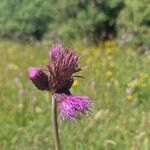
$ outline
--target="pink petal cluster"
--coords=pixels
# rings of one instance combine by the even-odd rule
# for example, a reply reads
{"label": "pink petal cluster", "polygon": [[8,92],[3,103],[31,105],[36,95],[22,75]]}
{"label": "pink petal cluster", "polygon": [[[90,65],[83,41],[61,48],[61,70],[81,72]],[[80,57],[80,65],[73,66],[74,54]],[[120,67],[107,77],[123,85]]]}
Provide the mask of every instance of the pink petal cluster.
{"label": "pink petal cluster", "polygon": [[90,108],[92,103],[90,99],[86,96],[69,95],[68,95],[61,93],[62,94],[55,93],[54,96],[59,106],[60,111],[60,115],[63,120],[65,119],[69,119],[73,121],[74,121],[78,118],[83,114],[87,114],[90,110]]}

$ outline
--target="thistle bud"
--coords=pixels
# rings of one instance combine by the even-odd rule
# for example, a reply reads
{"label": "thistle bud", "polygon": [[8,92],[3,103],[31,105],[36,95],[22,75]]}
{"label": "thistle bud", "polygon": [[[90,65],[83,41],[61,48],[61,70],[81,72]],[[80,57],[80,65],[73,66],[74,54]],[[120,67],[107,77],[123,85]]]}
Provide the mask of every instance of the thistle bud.
{"label": "thistle bud", "polygon": [[33,67],[29,69],[28,72],[28,76],[29,78],[36,87],[40,90],[49,90],[48,81],[48,77],[41,69],[36,67]]}

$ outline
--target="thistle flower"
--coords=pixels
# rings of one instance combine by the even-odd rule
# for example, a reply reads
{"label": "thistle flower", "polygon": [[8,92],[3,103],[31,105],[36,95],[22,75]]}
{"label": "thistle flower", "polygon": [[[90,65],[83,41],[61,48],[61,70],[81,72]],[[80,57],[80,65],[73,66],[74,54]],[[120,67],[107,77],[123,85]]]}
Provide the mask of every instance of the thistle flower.
{"label": "thistle flower", "polygon": [[64,119],[66,118],[74,121],[77,117],[78,119],[81,114],[87,114],[90,110],[91,104],[91,100],[89,100],[89,98],[85,96],[81,96],[71,95],[70,91],[69,91],[74,81],[74,74],[80,71],[82,69],[79,65],[79,58],[77,54],[75,53],[73,49],[64,47],[60,44],[54,44],[50,50],[49,53],[49,62],[46,66],[47,70],[47,75],[40,69],[35,67],[30,69],[28,75],[30,79],[37,88],[41,90],[46,90],[50,91],[54,94],[54,98],[58,105],[60,110],[60,116]]}
{"label": "thistle flower", "polygon": [[65,48],[61,49],[61,53],[59,53],[55,58],[57,59],[52,59],[50,60],[48,65],[47,66],[50,76],[49,74],[49,84],[50,88],[57,92],[58,91],[66,89],[66,90],[70,89],[72,85],[74,80],[72,75],[77,72],[81,70],[81,69],[78,64],[78,57],[74,51],[70,49],[63,49]]}
{"label": "thistle flower", "polygon": [[91,104],[92,104],[88,97],[84,96],[78,96],[69,94],[68,96],[68,94],[60,93],[61,94],[56,93],[55,92],[54,97],[56,100],[58,104],[60,111],[60,115],[63,120],[65,119],[69,119],[73,121],[75,121],[78,117],[79,119],[80,115],[84,114],[86,115],[90,110]]}

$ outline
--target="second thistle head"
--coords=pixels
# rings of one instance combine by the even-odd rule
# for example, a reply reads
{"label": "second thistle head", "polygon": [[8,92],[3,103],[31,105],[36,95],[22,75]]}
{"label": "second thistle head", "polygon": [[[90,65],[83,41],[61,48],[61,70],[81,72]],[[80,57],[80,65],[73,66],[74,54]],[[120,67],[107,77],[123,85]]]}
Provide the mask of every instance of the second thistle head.
{"label": "second thistle head", "polygon": [[[69,48],[61,47],[60,49],[56,49],[58,50],[57,55],[55,55],[55,59],[53,59],[53,55],[51,56],[52,58],[49,62],[47,66],[49,74],[49,85],[55,92],[59,91],[60,93],[61,89],[63,91],[68,90],[70,89],[72,85],[74,80],[72,75],[75,73],[80,71],[81,69],[79,65],[79,59],[78,55],[74,52],[74,50]],[[51,50],[53,50],[52,48]]]}

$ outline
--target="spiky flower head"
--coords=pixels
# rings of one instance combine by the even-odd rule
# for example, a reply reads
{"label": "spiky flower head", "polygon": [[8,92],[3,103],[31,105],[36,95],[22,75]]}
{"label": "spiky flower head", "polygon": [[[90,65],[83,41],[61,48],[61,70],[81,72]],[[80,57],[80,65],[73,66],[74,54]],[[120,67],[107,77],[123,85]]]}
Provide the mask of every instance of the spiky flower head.
{"label": "spiky flower head", "polygon": [[54,91],[58,91],[66,89],[66,90],[70,89],[73,83],[73,77],[72,75],[77,72],[81,70],[81,68],[79,66],[78,61],[79,59],[77,54],[71,49],[66,48],[62,48],[60,52],[55,57],[55,59],[52,59],[50,60],[48,65],[47,65],[49,73],[49,84],[50,88],[54,90]]}
{"label": "spiky flower head", "polygon": [[78,118],[83,114],[85,115],[89,113],[92,102],[91,101],[87,96],[80,96],[68,94],[60,93],[61,94],[56,93],[55,92],[54,97],[56,100],[58,104],[60,112],[60,115],[63,120],[65,119],[69,119],[73,121],[74,121]]}

